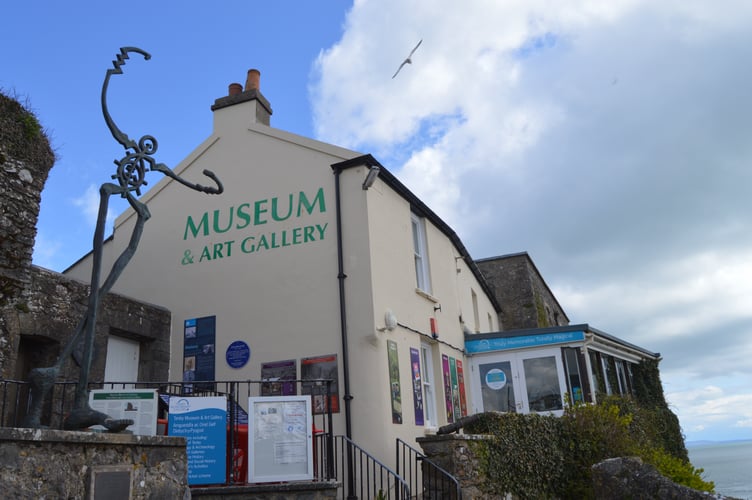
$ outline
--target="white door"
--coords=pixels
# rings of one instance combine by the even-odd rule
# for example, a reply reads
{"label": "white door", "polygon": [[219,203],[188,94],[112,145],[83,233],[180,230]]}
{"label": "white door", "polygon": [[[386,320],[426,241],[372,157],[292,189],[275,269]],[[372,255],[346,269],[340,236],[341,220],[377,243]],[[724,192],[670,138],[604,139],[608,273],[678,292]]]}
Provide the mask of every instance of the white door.
{"label": "white door", "polygon": [[111,335],[108,338],[104,380],[106,382],[136,382],[138,379],[138,373],[140,342]]}
{"label": "white door", "polygon": [[533,351],[487,355],[476,357],[473,362],[475,379],[473,384],[475,408],[475,412],[494,411],[528,413],[532,412],[557,415],[563,414],[564,394],[566,390],[563,366],[559,349],[546,349]]}

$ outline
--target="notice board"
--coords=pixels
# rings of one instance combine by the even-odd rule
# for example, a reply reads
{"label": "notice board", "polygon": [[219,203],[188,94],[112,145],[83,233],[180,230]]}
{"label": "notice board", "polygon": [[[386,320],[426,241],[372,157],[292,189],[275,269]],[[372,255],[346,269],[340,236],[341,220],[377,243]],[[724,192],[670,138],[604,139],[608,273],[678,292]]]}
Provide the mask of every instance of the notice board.
{"label": "notice board", "polygon": [[248,474],[249,482],[269,482],[299,480],[309,480],[313,479],[312,424],[312,412],[310,395],[302,396],[249,397],[249,467]]}
{"label": "notice board", "polygon": [[[133,425],[128,427],[128,430],[137,435],[156,435],[157,427],[158,403],[157,391],[153,389],[98,389],[89,391],[89,405],[92,409],[106,414],[115,419],[130,419],[134,421]],[[98,430],[106,430],[103,426],[96,425],[91,428]]]}

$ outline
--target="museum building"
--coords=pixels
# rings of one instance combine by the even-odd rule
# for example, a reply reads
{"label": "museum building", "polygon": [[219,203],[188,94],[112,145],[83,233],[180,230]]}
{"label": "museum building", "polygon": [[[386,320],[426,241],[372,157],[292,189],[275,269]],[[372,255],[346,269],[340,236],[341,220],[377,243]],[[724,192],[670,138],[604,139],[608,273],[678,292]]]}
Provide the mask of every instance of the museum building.
{"label": "museum building", "polygon": [[[214,101],[214,132],[173,169],[179,177],[200,183],[205,169],[214,172],[225,187],[221,196],[205,196],[182,188],[177,181],[164,177],[139,199],[151,210],[138,250],[112,291],[166,308],[171,312],[170,381],[332,378],[336,381],[331,401],[314,399],[314,411],[332,405],[335,433],[343,435],[347,426],[354,442],[388,465],[393,460],[395,437],[415,446],[415,439],[469,414],[489,410],[561,413],[565,400],[594,401],[601,391],[630,392],[630,364],[660,356],[585,325],[571,325],[546,285],[528,289],[532,302],[551,306],[535,325],[502,325],[505,297],[498,291],[521,284],[505,282],[506,273],[493,274],[492,265],[511,260],[497,257],[493,262],[474,261],[454,231],[374,157],[270,127],[271,106],[259,90],[259,72],[250,69],[245,87],[231,83],[228,95]],[[112,381],[138,380],[139,336],[110,334],[107,355],[105,375]],[[104,244],[104,268],[109,268],[128,244],[137,219],[130,208],[116,219],[113,234]],[[91,274],[91,253],[65,271],[68,276],[87,282]]]}

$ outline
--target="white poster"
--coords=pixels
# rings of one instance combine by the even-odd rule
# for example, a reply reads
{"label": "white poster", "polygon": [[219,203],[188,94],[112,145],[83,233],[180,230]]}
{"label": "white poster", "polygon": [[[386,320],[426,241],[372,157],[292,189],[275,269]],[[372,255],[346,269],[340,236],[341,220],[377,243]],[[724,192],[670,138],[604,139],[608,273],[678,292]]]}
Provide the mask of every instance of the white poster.
{"label": "white poster", "polygon": [[271,397],[249,397],[249,452],[250,458],[248,476],[250,482],[260,482],[298,480],[309,480],[313,478],[312,423],[311,396],[269,396]]}

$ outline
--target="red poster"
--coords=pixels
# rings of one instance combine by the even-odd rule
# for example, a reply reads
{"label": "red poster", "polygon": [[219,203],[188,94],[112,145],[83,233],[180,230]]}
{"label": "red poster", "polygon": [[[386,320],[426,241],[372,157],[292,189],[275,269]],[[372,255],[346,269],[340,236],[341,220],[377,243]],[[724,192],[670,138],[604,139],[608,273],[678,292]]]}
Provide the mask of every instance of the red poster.
{"label": "red poster", "polygon": [[449,357],[443,353],[442,358],[442,364],[444,383],[445,406],[447,415],[447,423],[454,423],[454,413],[452,397],[451,374],[450,375]]}
{"label": "red poster", "polygon": [[456,362],[456,366],[457,372],[459,389],[460,401],[461,413],[462,417],[467,416],[467,408],[466,399],[462,361],[458,359]]}

